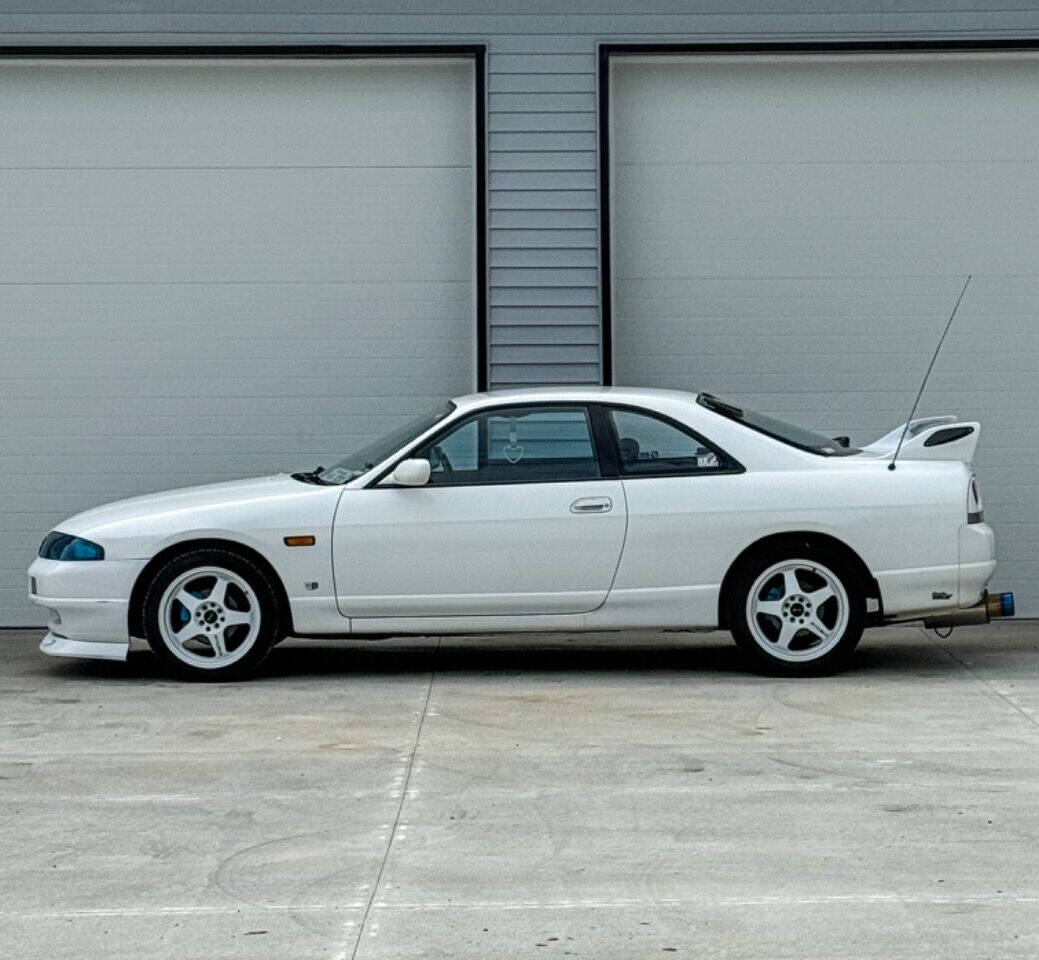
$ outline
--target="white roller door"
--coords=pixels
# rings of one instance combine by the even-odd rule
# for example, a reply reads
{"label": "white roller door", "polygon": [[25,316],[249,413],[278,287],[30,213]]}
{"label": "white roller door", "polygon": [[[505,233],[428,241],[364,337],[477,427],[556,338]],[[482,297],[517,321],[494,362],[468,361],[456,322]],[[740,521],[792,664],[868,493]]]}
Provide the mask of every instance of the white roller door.
{"label": "white roller door", "polygon": [[614,363],[617,383],[707,389],[821,430],[865,442],[902,423],[966,274],[975,276],[923,399],[920,414],[951,412],[983,421],[977,466],[989,517],[997,528],[1001,566],[995,583],[1018,594],[1020,613],[1039,615],[1039,292],[1039,59],[1030,54],[927,54],[902,55],[614,58],[611,70],[611,168]]}
{"label": "white roller door", "polygon": [[0,307],[0,626],[40,621],[25,601],[25,571],[43,534],[66,515],[108,500],[172,486],[317,466],[451,394],[470,391],[475,384],[474,249],[475,194],[474,71],[469,59],[10,61],[0,64]]}

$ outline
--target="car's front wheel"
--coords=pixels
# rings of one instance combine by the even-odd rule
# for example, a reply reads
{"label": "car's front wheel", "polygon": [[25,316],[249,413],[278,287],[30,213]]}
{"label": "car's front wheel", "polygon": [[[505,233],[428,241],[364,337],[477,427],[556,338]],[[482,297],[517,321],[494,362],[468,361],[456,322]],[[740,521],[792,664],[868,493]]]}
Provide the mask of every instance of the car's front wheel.
{"label": "car's front wheel", "polygon": [[240,679],[253,672],[267,654],[277,638],[277,612],[273,589],[266,575],[250,559],[229,550],[204,548],[187,552],[172,559],[156,572],[145,593],[143,615],[146,639],[155,654],[169,670],[184,678],[202,680]]}
{"label": "car's front wheel", "polygon": [[727,618],[736,643],[755,665],[769,673],[793,676],[829,673],[842,668],[862,636],[865,619],[865,588],[853,566],[836,552],[808,544],[793,546],[781,546],[764,551],[743,565],[736,575],[727,596]]}

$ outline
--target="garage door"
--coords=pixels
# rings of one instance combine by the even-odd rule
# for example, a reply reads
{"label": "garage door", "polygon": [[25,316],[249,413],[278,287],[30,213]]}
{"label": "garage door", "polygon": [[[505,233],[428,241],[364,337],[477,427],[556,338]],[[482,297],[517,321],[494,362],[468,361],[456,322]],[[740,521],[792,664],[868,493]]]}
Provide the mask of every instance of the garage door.
{"label": "garage door", "polygon": [[112,499],[179,485],[318,466],[451,394],[470,391],[475,384],[474,251],[474,70],[470,60],[328,60],[255,61],[9,61],[0,65],[0,451],[3,497],[0,519],[0,626],[40,622],[25,600],[25,571],[44,532],[70,513]]}
{"label": "garage door", "polygon": [[1039,60],[1030,55],[925,55],[614,59],[611,80],[611,164],[614,362],[617,382],[711,390],[827,432],[865,443],[904,421],[936,343],[968,272],[975,276],[920,406],[921,414],[952,412],[983,421],[983,434],[976,462],[989,516],[997,529],[1001,566],[996,583],[1019,594],[1021,612],[1039,616],[1039,380]]}

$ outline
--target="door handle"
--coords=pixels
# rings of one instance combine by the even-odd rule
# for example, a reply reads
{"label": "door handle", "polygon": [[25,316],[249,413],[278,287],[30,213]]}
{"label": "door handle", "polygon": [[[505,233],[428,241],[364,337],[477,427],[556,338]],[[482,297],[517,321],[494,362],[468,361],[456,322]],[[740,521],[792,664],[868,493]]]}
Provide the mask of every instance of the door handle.
{"label": "door handle", "polygon": [[580,514],[585,513],[604,513],[612,510],[612,500],[607,497],[598,497],[596,498],[581,498],[573,502],[570,507],[571,512]]}

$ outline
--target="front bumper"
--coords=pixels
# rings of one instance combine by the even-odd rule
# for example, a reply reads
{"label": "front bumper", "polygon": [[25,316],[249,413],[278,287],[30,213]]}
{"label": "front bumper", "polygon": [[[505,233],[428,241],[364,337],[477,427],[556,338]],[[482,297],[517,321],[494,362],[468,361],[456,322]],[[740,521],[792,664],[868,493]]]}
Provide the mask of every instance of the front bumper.
{"label": "front bumper", "polygon": [[[129,644],[128,623],[128,609],[131,590],[146,560],[59,561],[37,558],[28,570],[30,602],[47,610],[49,634],[41,648],[45,652],[68,656],[110,656],[104,650],[99,654],[60,652],[70,648],[67,642],[88,643],[91,647],[108,644],[123,648],[122,655],[116,654],[116,659],[125,658],[125,649]],[[67,641],[64,645],[47,641]]]}

